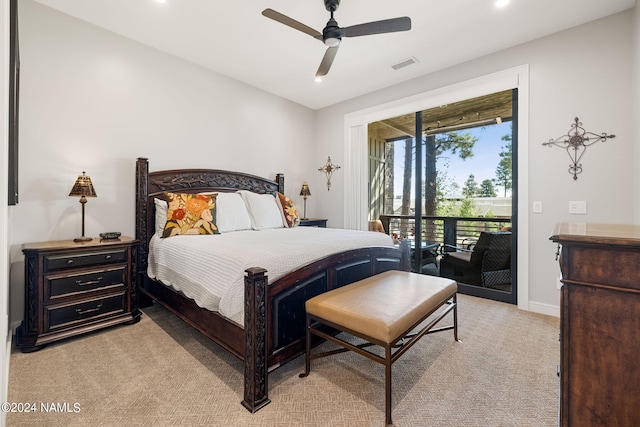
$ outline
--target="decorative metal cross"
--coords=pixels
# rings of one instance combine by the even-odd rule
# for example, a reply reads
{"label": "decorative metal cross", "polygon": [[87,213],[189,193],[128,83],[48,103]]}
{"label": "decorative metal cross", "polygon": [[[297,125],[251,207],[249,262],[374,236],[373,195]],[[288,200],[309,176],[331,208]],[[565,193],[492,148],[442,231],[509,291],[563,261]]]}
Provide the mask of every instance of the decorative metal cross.
{"label": "decorative metal cross", "polygon": [[330,157],[328,157],[327,162],[326,164],[318,169],[321,172],[325,173],[327,180],[327,189],[329,192],[331,185],[331,179],[332,173],[341,168],[337,164],[333,164]]}
{"label": "decorative metal cross", "polygon": [[550,147],[553,145],[563,148],[565,148],[573,163],[569,167],[568,173],[573,174],[573,179],[577,181],[577,175],[582,172],[582,165],[579,163],[587,148],[599,141],[605,141],[608,139],[616,138],[614,134],[610,135],[603,133],[600,135],[590,132],[585,131],[577,116],[567,134],[544,143],[541,145]]}

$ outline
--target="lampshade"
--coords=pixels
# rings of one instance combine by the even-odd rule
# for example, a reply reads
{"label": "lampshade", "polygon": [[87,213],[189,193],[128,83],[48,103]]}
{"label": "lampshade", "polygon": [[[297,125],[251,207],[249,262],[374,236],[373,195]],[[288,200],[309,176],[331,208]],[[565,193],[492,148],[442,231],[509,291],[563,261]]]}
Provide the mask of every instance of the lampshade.
{"label": "lampshade", "polygon": [[91,181],[91,178],[85,174],[84,170],[81,176],[78,177],[69,195],[70,196],[78,196],[93,197],[97,197],[97,195]]}
{"label": "lampshade", "polygon": [[309,196],[311,195],[309,187],[307,183],[305,181],[302,185],[301,191],[300,192],[300,196]]}

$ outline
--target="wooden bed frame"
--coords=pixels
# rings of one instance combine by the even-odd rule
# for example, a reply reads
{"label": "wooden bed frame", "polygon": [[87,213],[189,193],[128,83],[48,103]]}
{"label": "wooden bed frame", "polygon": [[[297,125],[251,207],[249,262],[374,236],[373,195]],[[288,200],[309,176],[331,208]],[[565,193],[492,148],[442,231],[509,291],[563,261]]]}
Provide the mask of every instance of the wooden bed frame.
{"label": "wooden bed frame", "polygon": [[244,189],[259,193],[284,193],[284,175],[278,174],[275,181],[247,174],[220,170],[197,169],[170,170],[149,172],[148,158],[138,158],[136,164],[136,237],[139,241],[137,265],[136,296],[139,305],[143,307],[155,300],[213,341],[244,362],[244,398],[242,403],[250,412],[255,412],[270,402],[268,396],[268,372],[303,353],[305,349],[305,318],[304,301],[321,293],[387,270],[409,270],[409,244],[402,244],[400,248],[369,247],[335,254],[308,265],[268,285],[267,270],[256,266],[245,271],[245,329],[217,313],[197,306],[192,299],[146,276],[149,242],[155,231],[155,213],[154,198],[164,199],[164,192],[197,193],[211,191],[228,192]]}

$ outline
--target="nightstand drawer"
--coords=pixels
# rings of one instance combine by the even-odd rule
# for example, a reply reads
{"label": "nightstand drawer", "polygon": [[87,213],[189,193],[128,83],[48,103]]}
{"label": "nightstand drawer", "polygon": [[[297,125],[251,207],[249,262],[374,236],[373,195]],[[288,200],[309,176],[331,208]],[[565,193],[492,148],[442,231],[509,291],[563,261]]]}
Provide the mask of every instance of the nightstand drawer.
{"label": "nightstand drawer", "polygon": [[73,326],[79,323],[87,322],[104,316],[124,313],[126,308],[125,294],[122,293],[105,298],[96,299],[68,305],[61,305],[45,307],[45,331],[65,327]]}
{"label": "nightstand drawer", "polygon": [[54,275],[46,275],[44,282],[44,303],[72,295],[80,295],[87,292],[107,288],[120,287],[124,288],[127,281],[127,269],[125,264],[108,269],[105,268],[79,272]]}
{"label": "nightstand drawer", "polygon": [[68,253],[61,255],[44,255],[44,272],[55,270],[96,265],[110,263],[127,262],[127,248],[118,248],[109,250],[92,252],[78,253]]}

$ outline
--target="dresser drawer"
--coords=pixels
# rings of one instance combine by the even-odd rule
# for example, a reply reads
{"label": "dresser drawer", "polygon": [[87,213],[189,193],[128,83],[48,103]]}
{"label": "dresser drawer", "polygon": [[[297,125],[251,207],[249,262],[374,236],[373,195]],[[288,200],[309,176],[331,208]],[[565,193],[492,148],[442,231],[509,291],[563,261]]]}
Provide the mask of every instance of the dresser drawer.
{"label": "dresser drawer", "polygon": [[44,283],[44,301],[45,303],[73,295],[81,295],[88,292],[110,288],[125,288],[127,281],[127,268],[125,264],[108,268],[102,268],[90,270],[85,270],[77,272],[67,272],[63,274],[50,274],[45,276]]}
{"label": "dresser drawer", "polygon": [[55,270],[72,268],[112,263],[118,263],[127,262],[128,247],[107,250],[81,253],[77,252],[55,255],[44,255],[44,272]]}
{"label": "dresser drawer", "polygon": [[126,305],[125,292],[103,298],[85,301],[73,304],[61,305],[53,305],[45,307],[45,331],[66,327],[75,326],[81,323],[89,322],[96,319],[110,315],[124,313],[126,309]]}

